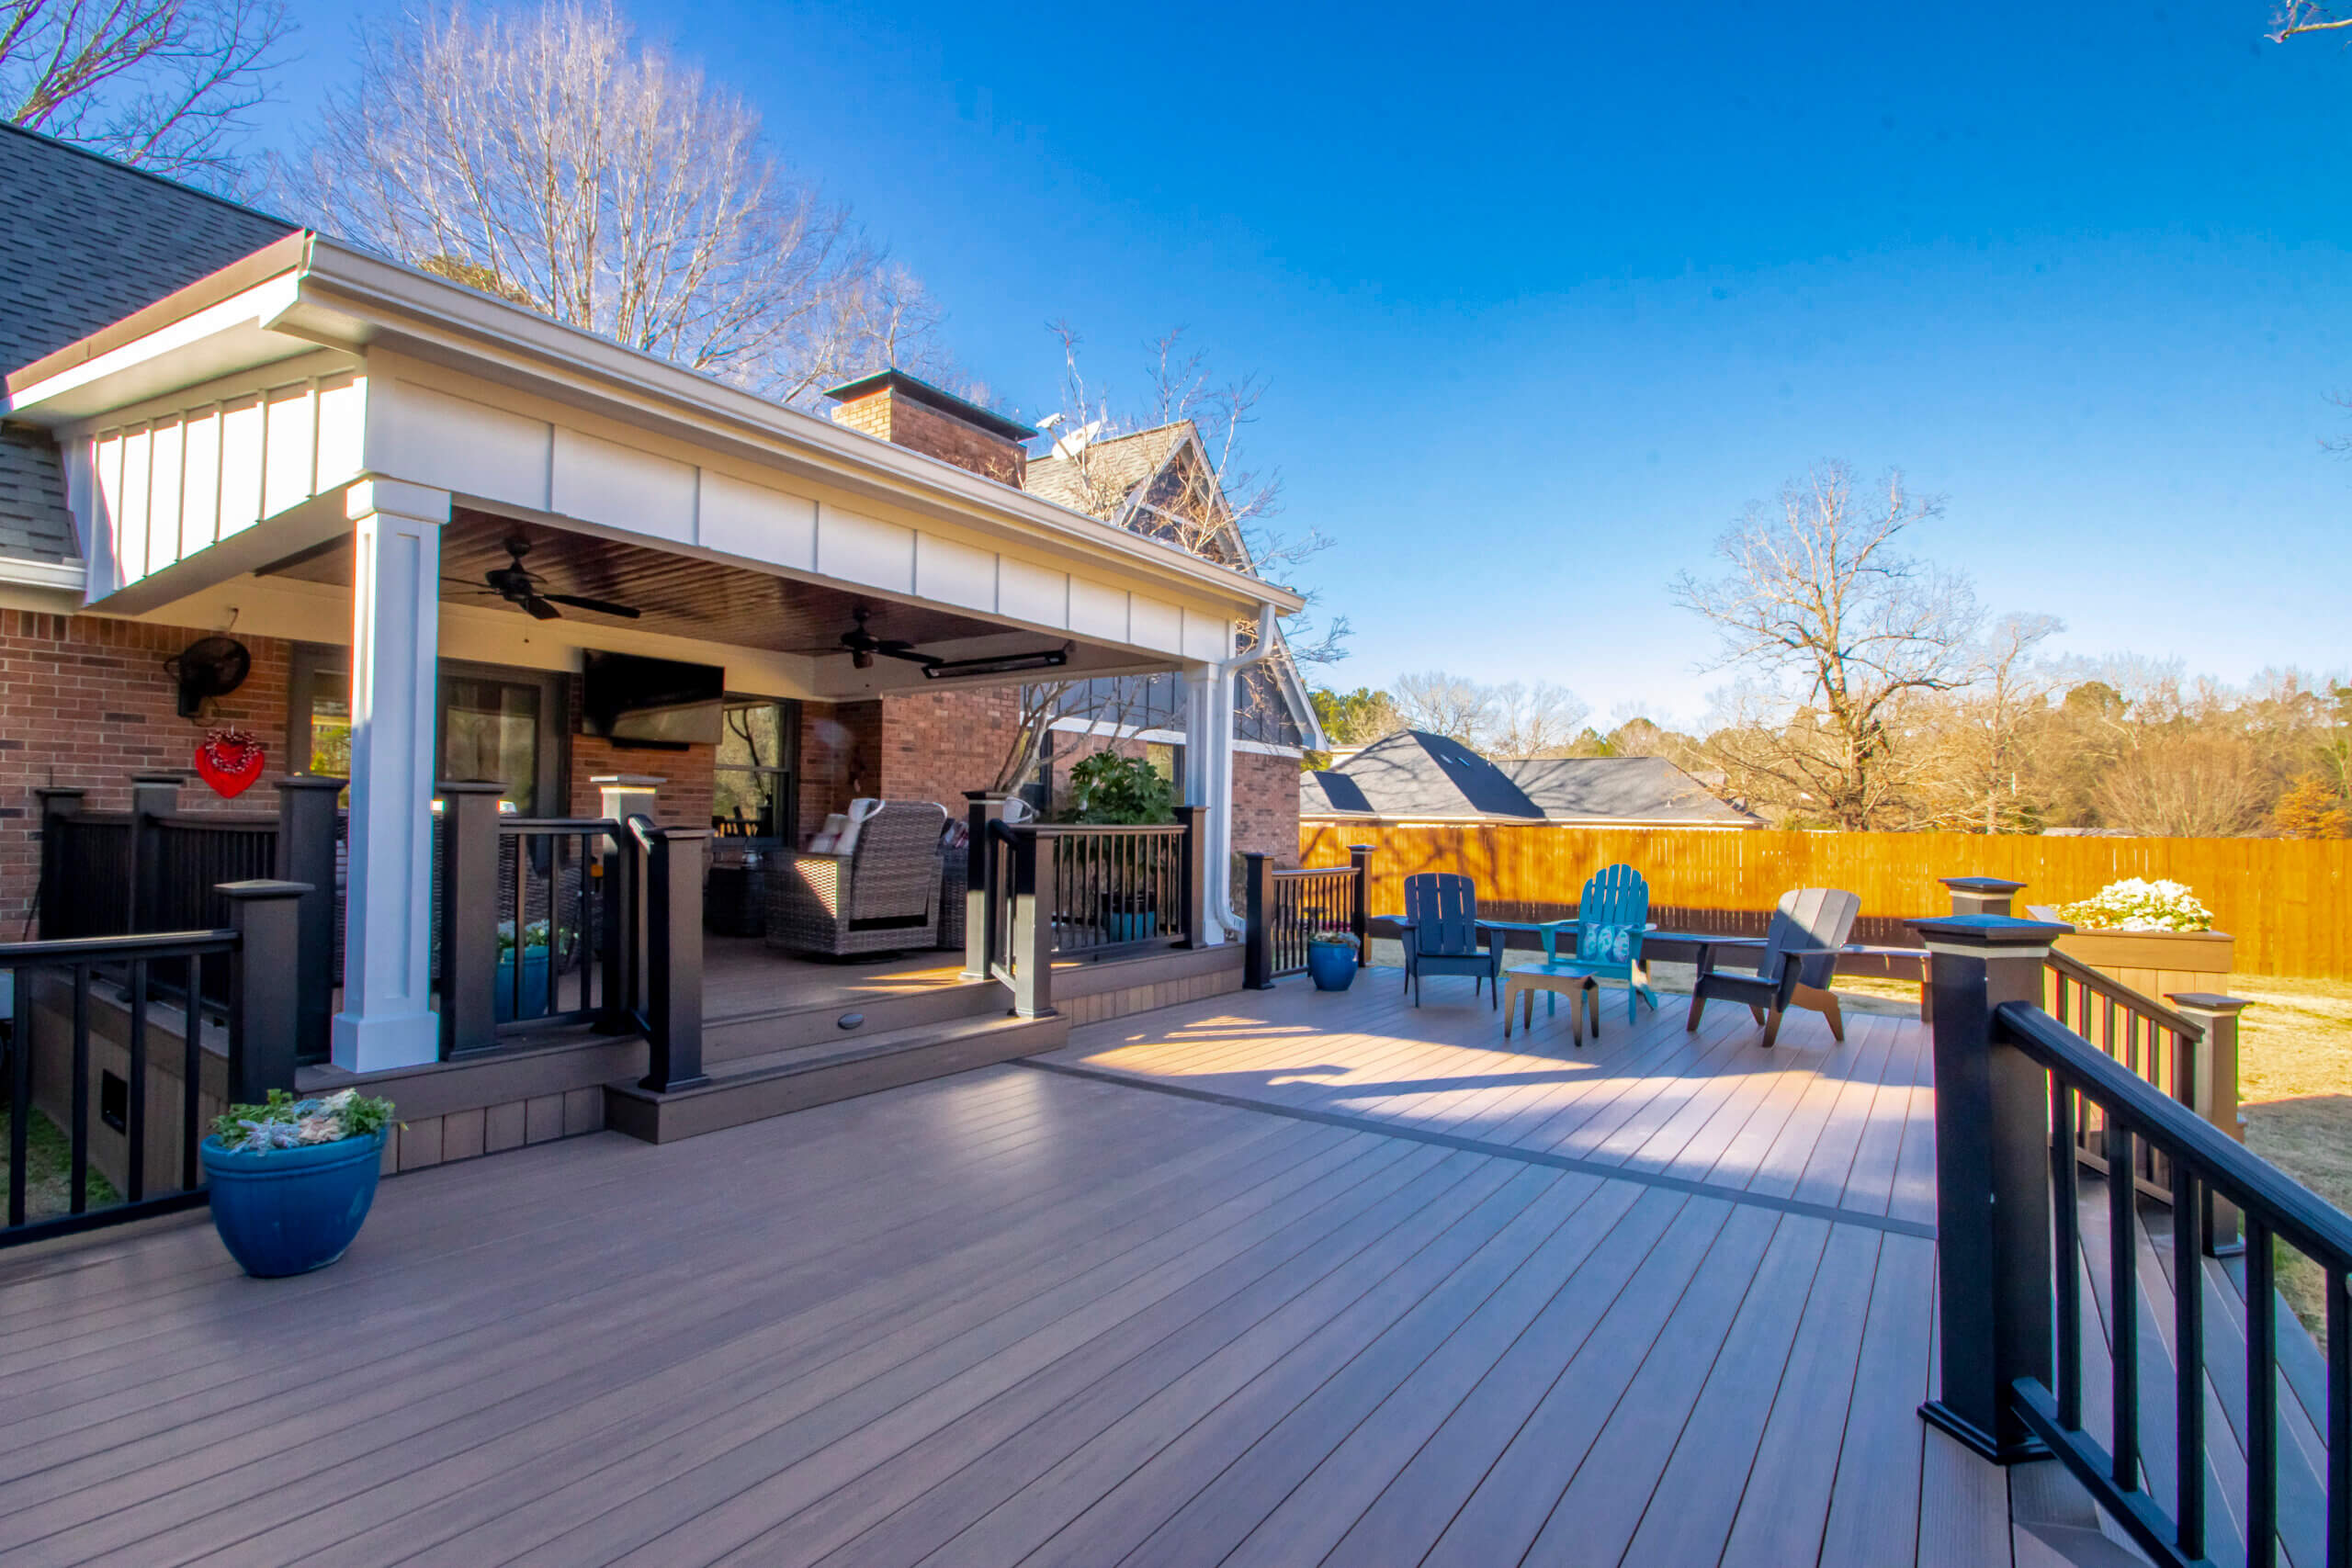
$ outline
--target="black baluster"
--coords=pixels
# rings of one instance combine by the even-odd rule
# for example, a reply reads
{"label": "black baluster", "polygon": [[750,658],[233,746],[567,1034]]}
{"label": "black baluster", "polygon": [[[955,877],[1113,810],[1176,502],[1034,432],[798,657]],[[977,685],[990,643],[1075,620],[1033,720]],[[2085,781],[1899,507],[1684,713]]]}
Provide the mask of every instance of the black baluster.
{"label": "black baluster", "polygon": [[86,1212],[89,1141],[89,1027],[88,1006],[91,979],[90,964],[84,963],[74,965],[72,1016],[72,1066],[70,1154],[70,1213],[78,1215]]}
{"label": "black baluster", "polygon": [[182,1091],[181,1096],[181,1158],[180,1187],[183,1191],[195,1190],[198,1186],[200,1102],[203,1055],[200,1002],[198,993],[200,973],[198,960],[192,955],[184,960]]}
{"label": "black baluster", "polygon": [[146,1123],[147,1033],[148,1021],[148,963],[134,959],[130,965],[130,1016],[129,1021],[126,1128],[127,1152],[125,1201],[136,1203],[145,1197],[144,1152]]}
{"label": "black baluster", "polygon": [[2112,1436],[2113,1479],[2118,1487],[2127,1492],[2139,1490],[2137,1351],[2138,1335],[2132,1134],[2109,1105],[2105,1110],[2109,1216],[2109,1269],[2114,1428]]}
{"label": "black baluster", "polygon": [[2275,1355],[2275,1293],[2272,1243],[2268,1230],[2249,1213],[2247,1219],[2245,1264],[2246,1317],[2246,1442],[2248,1568],[2275,1568],[2277,1558],[2277,1419]]}
{"label": "black baluster", "polygon": [[11,1106],[8,1166],[7,1223],[12,1228],[27,1222],[27,1190],[31,1092],[29,1065],[32,1049],[32,972],[21,967],[10,967],[13,999],[13,1037],[9,1061]]}
{"label": "black baluster", "polygon": [[2060,1425],[2070,1432],[2081,1429],[2081,1335],[2078,1172],[2074,1091],[2054,1072],[2051,1077],[2052,1134],[2051,1143],[2055,1245],[2055,1287],[2057,1389]]}
{"label": "black baluster", "polygon": [[2174,1288],[2176,1331],[2177,1540],[2182,1552],[2191,1560],[2203,1557],[2205,1550],[2205,1455],[2201,1207],[2194,1173],[2187,1161],[2171,1160],[2173,1205]]}
{"label": "black baluster", "polygon": [[2326,1314],[2328,1405],[2326,1523],[2328,1568],[2352,1568],[2352,1314],[2347,1314],[2346,1270],[2332,1263],[2326,1269]]}

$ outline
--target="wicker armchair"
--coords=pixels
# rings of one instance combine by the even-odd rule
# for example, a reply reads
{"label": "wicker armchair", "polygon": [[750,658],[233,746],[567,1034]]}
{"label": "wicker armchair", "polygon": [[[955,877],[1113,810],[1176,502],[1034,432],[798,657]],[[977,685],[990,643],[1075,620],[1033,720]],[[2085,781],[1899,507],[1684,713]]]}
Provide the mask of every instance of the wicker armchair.
{"label": "wicker armchair", "polygon": [[937,942],[942,875],[940,842],[946,818],[944,808],[933,803],[888,802],[865,819],[851,854],[797,853],[769,863],[765,939],[769,946],[790,952],[844,956],[930,948]]}

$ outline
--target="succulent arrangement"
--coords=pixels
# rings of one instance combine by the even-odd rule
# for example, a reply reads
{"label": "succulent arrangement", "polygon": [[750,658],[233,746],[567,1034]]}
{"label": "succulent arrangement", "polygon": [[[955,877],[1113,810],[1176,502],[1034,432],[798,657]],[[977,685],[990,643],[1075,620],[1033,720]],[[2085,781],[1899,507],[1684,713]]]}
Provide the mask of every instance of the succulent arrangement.
{"label": "succulent arrangement", "polygon": [[390,1125],[395,1111],[391,1101],[346,1089],[326,1096],[298,1099],[284,1089],[271,1089],[263,1104],[235,1104],[214,1121],[213,1133],[226,1150],[254,1152],[338,1142],[349,1138],[371,1136]]}

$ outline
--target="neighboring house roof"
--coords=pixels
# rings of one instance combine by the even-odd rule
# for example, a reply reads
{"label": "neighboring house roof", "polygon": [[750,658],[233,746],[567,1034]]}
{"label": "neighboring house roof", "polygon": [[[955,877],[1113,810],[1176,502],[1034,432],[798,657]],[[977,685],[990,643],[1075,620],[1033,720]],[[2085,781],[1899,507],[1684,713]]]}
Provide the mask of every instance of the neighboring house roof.
{"label": "neighboring house roof", "polygon": [[1496,761],[1442,736],[1409,730],[1386,737],[1331,769],[1307,774],[1302,785],[1301,814],[1303,818],[1352,818],[1391,820],[1540,823],[1545,821],[1740,828],[1758,826],[1757,819],[1722,802],[1675,765],[1660,758],[1544,759]]}
{"label": "neighboring house roof", "polygon": [[[16,369],[66,346],[299,230],[297,226],[13,125],[0,123],[0,369]],[[0,557],[54,562],[79,558],[56,447],[44,432],[0,424]]]}
{"label": "neighboring house roof", "polygon": [[1125,521],[1125,512],[1139,489],[1156,476],[1193,432],[1189,422],[1182,421],[1129,434],[1091,441],[1080,452],[1065,457],[1059,445],[1046,457],[1030,460],[1023,488],[1057,503],[1114,521]]}

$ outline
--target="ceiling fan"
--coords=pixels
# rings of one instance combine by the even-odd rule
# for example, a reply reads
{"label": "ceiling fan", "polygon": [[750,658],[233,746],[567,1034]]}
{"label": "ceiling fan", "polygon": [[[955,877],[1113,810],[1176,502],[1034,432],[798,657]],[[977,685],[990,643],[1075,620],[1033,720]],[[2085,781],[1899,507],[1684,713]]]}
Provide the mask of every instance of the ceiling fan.
{"label": "ceiling fan", "polygon": [[[526,612],[537,620],[560,619],[560,605],[624,619],[639,619],[641,611],[634,607],[594,598],[542,591],[539,586],[546,579],[524,567],[523,560],[532,547],[527,539],[516,536],[503,542],[511,558],[509,565],[491,570],[481,580],[487,592]],[[472,585],[471,580],[452,578],[447,581]]]}
{"label": "ceiling fan", "polygon": [[854,669],[872,669],[876,656],[920,665],[926,678],[937,679],[966,675],[997,674],[1058,667],[1067,663],[1073,645],[1067,643],[1057,649],[950,660],[922,652],[908,639],[878,637],[867,628],[871,610],[864,605],[853,609],[854,626],[838,638],[838,648],[850,653]]}

